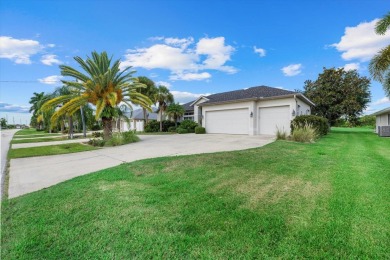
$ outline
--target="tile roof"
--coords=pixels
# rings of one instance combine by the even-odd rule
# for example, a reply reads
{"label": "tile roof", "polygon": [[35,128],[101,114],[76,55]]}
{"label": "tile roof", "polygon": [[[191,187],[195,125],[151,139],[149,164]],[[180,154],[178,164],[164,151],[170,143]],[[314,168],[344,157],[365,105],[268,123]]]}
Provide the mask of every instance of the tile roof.
{"label": "tile roof", "polygon": [[[133,110],[131,115],[130,119],[143,120],[144,118],[143,113],[143,109],[135,109],[137,110]],[[153,107],[152,106],[152,110],[155,112],[146,112],[149,114],[148,119],[151,120],[157,120],[157,115],[156,111],[157,109]],[[130,112],[128,111],[124,113],[129,117]]]}
{"label": "tile roof", "polygon": [[193,111],[194,109],[194,107],[190,105],[195,101],[191,101],[182,105],[185,111]]}

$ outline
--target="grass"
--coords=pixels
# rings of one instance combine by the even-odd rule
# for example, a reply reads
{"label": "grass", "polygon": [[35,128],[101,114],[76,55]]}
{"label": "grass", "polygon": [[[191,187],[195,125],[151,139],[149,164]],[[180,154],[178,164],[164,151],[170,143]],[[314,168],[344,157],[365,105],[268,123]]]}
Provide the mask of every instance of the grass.
{"label": "grass", "polygon": [[17,139],[13,139],[11,142],[11,144],[31,143],[43,142],[58,141],[68,140],[68,138],[66,137],[43,137],[41,138]]}
{"label": "grass", "polygon": [[9,159],[40,156],[54,155],[72,153],[87,151],[89,151],[99,149],[92,146],[80,144],[78,143],[71,143],[69,144],[63,144],[57,145],[45,146],[26,148],[10,149],[8,155]]}
{"label": "grass", "polygon": [[196,258],[215,259],[290,258],[390,259],[389,178],[390,170],[390,138],[380,138],[368,131],[356,131],[352,129],[333,129],[331,133],[312,144],[278,141],[264,147],[242,151],[150,159],[127,164],[79,177],[46,189],[3,202],[2,215],[2,259],[9,259],[133,259],[165,258],[170,259],[192,259]]}

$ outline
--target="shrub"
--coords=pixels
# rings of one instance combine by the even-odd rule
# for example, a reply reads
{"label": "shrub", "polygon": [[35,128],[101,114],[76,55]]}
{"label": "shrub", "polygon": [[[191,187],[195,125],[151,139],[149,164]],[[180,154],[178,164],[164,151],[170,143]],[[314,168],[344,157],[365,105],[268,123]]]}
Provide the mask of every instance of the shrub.
{"label": "shrub", "polygon": [[88,144],[97,147],[95,146],[102,147],[105,145],[105,140],[101,139],[97,139],[93,138],[94,139],[90,139],[88,142]]}
{"label": "shrub", "polygon": [[159,122],[158,122],[154,120],[150,120],[145,126],[144,129],[145,132],[158,132],[160,128]]}
{"label": "shrub", "polygon": [[113,146],[123,145],[126,144],[139,141],[139,137],[135,135],[136,134],[132,131],[126,131],[128,132],[117,133],[113,133],[112,137],[107,141],[107,144]]}
{"label": "shrub", "polygon": [[293,123],[294,129],[291,135],[291,140],[298,142],[313,142],[318,138],[318,134],[316,128],[312,126],[312,125],[308,123],[302,124]]}
{"label": "shrub", "polygon": [[184,134],[189,133],[188,130],[180,127],[178,127],[176,131],[177,131],[178,134]]}
{"label": "shrub", "polygon": [[94,138],[98,138],[103,137],[103,133],[99,132],[92,132],[92,137]]}
{"label": "shrub", "polygon": [[317,131],[318,135],[322,136],[327,134],[329,131],[329,127],[328,120],[325,118],[313,115],[304,115],[300,116],[297,116],[291,123],[291,131],[293,134],[294,130],[294,126],[297,126],[302,127],[309,124],[310,125]]}
{"label": "shrub", "polygon": [[287,136],[287,132],[284,129],[284,127],[281,131],[277,126],[276,136],[276,140],[286,140],[288,135]]}
{"label": "shrub", "polygon": [[98,124],[96,124],[92,126],[91,130],[94,131],[102,130],[102,126]]}
{"label": "shrub", "polygon": [[367,126],[370,127],[375,128],[376,122],[376,117],[371,115],[366,115],[359,118],[359,125],[363,126]]}
{"label": "shrub", "polygon": [[168,132],[176,132],[176,127],[174,126],[172,126],[168,128]]}
{"label": "shrub", "polygon": [[194,133],[195,131],[195,127],[200,126],[195,121],[189,120],[183,120],[180,124],[180,128],[186,129],[188,132],[189,133]]}
{"label": "shrub", "polygon": [[196,127],[195,128],[195,133],[198,134],[205,134],[206,133],[206,129],[204,127],[198,126]]}
{"label": "shrub", "polygon": [[138,136],[136,135],[134,131],[129,131],[125,132],[121,133],[121,134],[123,138],[124,144],[126,144],[136,142],[140,140]]}
{"label": "shrub", "polygon": [[174,127],[175,126],[175,122],[173,122],[169,120],[163,120],[162,123],[162,130],[163,132],[167,132],[170,130],[167,130],[171,127]]}

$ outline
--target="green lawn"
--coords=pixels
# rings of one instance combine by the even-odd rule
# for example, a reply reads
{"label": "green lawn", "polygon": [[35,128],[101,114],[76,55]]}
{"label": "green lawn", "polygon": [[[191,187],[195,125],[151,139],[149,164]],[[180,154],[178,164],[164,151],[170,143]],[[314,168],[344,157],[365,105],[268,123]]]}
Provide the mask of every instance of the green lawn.
{"label": "green lawn", "polygon": [[64,144],[45,146],[26,148],[11,149],[8,154],[9,159],[40,156],[54,155],[72,153],[87,151],[100,149],[89,145],[85,145],[77,143],[71,143],[69,144]]}
{"label": "green lawn", "polygon": [[18,139],[13,138],[13,141],[12,139],[11,144],[31,143],[43,142],[58,141],[68,140],[68,138],[67,137],[63,137],[59,136],[60,137],[44,137],[40,138]]}
{"label": "green lawn", "polygon": [[375,259],[390,259],[390,219],[389,215],[390,197],[390,138],[380,138],[368,131],[355,131],[351,129],[333,129],[332,133],[313,144],[307,144],[279,141],[261,148],[233,152],[161,158],[138,161],[77,178],[37,192],[3,202],[2,215],[2,259],[148,259],[152,258],[179,259],[203,258],[208,259],[302,258]]}

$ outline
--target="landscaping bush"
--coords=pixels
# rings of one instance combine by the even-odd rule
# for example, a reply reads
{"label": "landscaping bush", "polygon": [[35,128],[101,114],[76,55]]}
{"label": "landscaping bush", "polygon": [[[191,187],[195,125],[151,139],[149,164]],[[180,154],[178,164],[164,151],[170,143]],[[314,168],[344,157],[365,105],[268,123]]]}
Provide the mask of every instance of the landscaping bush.
{"label": "landscaping bush", "polygon": [[293,134],[294,130],[294,126],[304,127],[306,125],[311,125],[317,131],[318,135],[322,136],[327,134],[328,133],[330,129],[329,127],[328,120],[325,118],[313,115],[304,115],[300,116],[297,116],[291,123],[291,131]]}
{"label": "landscaping bush", "polygon": [[310,124],[311,123],[307,123],[301,124],[293,123],[294,129],[294,130],[291,135],[291,140],[298,142],[309,142],[311,143],[315,141],[318,137],[317,129]]}
{"label": "landscaping bush", "polygon": [[103,147],[105,144],[105,140],[98,138],[92,138],[94,139],[90,139],[88,142],[88,144],[96,147]]}
{"label": "landscaping bush", "polygon": [[107,141],[107,144],[111,146],[115,146],[122,145],[130,143],[139,141],[139,137],[135,135],[136,134],[132,131],[126,131],[128,132],[117,133],[113,133],[112,137]]}
{"label": "landscaping bush", "polygon": [[288,135],[287,136],[287,132],[284,129],[284,127],[281,131],[277,126],[276,136],[276,140],[286,140]]}
{"label": "landscaping bush", "polygon": [[174,126],[172,126],[168,128],[168,132],[176,132],[176,127]]}
{"label": "landscaping bush", "polygon": [[194,121],[190,120],[183,120],[180,124],[180,128],[185,129],[189,132],[187,133],[193,133],[195,132],[195,128],[200,125]]}
{"label": "landscaping bush", "polygon": [[121,133],[121,134],[123,138],[124,144],[126,144],[136,142],[140,140],[138,136],[136,135],[134,131],[129,131],[125,132]]}
{"label": "landscaping bush", "polygon": [[94,131],[102,130],[102,126],[98,124],[96,124],[92,126],[91,130]]}
{"label": "landscaping bush", "polygon": [[146,132],[158,132],[160,128],[160,126],[159,122],[158,122],[154,120],[151,120],[145,125],[144,130]]}
{"label": "landscaping bush", "polygon": [[358,123],[360,126],[364,126],[368,127],[375,128],[376,124],[376,117],[371,115],[367,115],[360,117]]}
{"label": "landscaping bush", "polygon": [[175,122],[168,120],[163,120],[162,123],[162,131],[164,132],[168,132],[168,130],[170,127],[174,127],[175,126]]}
{"label": "landscaping bush", "polygon": [[206,133],[206,129],[204,127],[198,126],[196,127],[195,128],[195,133],[198,134],[205,134]]}
{"label": "landscaping bush", "polygon": [[176,131],[177,131],[178,134],[184,134],[189,133],[188,130],[180,127],[178,127]]}
{"label": "landscaping bush", "polygon": [[94,138],[98,138],[103,137],[103,133],[99,132],[92,132],[92,137]]}

